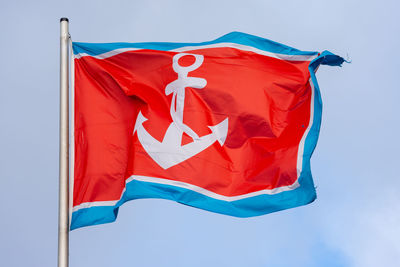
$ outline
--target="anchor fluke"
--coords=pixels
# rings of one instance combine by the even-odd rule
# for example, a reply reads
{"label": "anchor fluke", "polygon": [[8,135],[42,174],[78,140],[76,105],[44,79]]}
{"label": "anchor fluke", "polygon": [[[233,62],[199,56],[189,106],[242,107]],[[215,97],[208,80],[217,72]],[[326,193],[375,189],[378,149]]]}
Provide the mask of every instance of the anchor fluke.
{"label": "anchor fluke", "polygon": [[134,130],[133,134],[134,133],[141,127],[142,127],[142,124],[147,120],[149,120],[140,112],[142,111],[139,111],[136,121],[134,129]]}
{"label": "anchor fluke", "polygon": [[227,118],[215,126],[208,126],[212,132],[212,133],[216,138],[216,139],[222,147],[226,139],[228,131],[228,118]]}

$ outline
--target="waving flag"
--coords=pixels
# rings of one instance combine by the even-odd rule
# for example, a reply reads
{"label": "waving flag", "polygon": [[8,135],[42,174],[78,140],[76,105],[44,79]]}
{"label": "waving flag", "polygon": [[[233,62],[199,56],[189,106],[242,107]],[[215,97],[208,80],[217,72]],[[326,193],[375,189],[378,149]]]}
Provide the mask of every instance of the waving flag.
{"label": "waving flag", "polygon": [[304,52],[266,39],[237,32],[233,32],[213,41],[201,43],[73,43],[74,63],[74,158],[73,200],[71,230],[83,226],[115,221],[120,205],[129,200],[143,198],[160,198],[173,200],[191,206],[219,213],[240,217],[255,216],[310,203],[316,196],[310,169],[310,158],[317,142],[321,119],[321,98],[314,72],[320,64],[342,65],[343,59],[328,52]]}

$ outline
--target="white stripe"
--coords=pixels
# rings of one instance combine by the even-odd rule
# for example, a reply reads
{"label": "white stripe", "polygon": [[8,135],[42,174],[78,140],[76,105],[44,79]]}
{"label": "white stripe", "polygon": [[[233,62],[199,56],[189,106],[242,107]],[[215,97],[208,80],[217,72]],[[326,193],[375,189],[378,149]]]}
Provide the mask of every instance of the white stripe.
{"label": "white stripe", "polygon": [[253,47],[235,43],[218,43],[214,44],[199,46],[190,46],[179,48],[170,51],[177,52],[182,52],[194,50],[213,48],[232,48],[240,50],[245,51],[253,52],[257,54],[276,58],[285,60],[296,61],[310,61],[317,57],[317,55],[291,55],[275,53],[270,52]]}
{"label": "white stripe", "polygon": [[[158,184],[169,185],[186,189],[199,193],[212,198],[220,200],[229,202],[243,199],[260,195],[271,195],[286,191],[290,191],[300,186],[297,180],[291,185],[287,186],[284,186],[272,189],[266,189],[236,196],[225,196],[205,189],[198,186],[178,181],[171,180],[167,179],[143,176],[133,175],[126,180],[126,184],[134,180],[145,182],[157,183]],[[81,209],[100,206],[112,206],[116,205],[123,195],[126,190],[126,186],[122,192],[121,196],[118,200],[106,201],[87,202],[73,207],[73,212],[77,211]]]}
{"label": "white stripe", "polygon": [[158,178],[143,176],[133,175],[127,179],[127,183],[134,180],[146,182],[156,183],[160,184],[169,185],[186,189],[197,192],[206,196],[216,199],[230,202],[256,196],[265,194],[268,195],[276,194],[281,192],[286,191],[292,190],[298,187],[299,185],[297,181],[289,186],[284,186],[272,189],[266,189],[236,196],[225,196],[208,190],[195,185],[173,180]]}
{"label": "white stripe", "polygon": [[114,56],[115,55],[129,51],[144,50],[141,48],[119,48],[121,49],[116,49],[111,51],[105,52],[105,53],[94,56],[92,56],[86,53],[79,53],[74,56],[78,59],[82,57],[90,56],[94,58],[101,59],[103,59]]}
{"label": "white stripe", "polygon": [[[319,55],[291,55],[275,53],[270,52],[259,49],[249,46],[233,43],[215,43],[217,44],[212,44],[200,46],[188,46],[175,49],[168,51],[175,52],[181,52],[212,48],[232,48],[240,50],[245,51],[253,52],[257,54],[284,60],[295,61],[310,61],[316,58]],[[89,56],[99,59],[103,59],[111,57],[125,52],[130,51],[145,50],[142,48],[121,48],[110,51],[94,56],[92,56],[86,53],[80,53],[74,56],[78,58]]]}
{"label": "white stripe", "polygon": [[104,201],[88,202],[82,203],[78,205],[73,207],[72,211],[74,212],[79,210],[81,209],[93,207],[102,206],[115,206],[117,203],[122,197],[126,190],[126,187],[125,187],[122,192],[120,197],[118,200]]}
{"label": "white stripe", "polygon": [[304,153],[305,141],[313,123],[314,113],[315,89],[311,78],[310,76],[309,83],[310,81],[311,93],[310,113],[310,117],[308,126],[302,137],[300,142],[299,145],[297,160],[297,179],[300,177],[302,169],[303,159]]}

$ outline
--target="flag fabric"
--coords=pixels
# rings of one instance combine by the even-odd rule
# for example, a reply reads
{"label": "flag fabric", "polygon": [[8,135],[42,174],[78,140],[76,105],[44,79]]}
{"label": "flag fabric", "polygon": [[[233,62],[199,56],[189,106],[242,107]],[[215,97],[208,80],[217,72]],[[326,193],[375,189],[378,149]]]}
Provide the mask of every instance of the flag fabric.
{"label": "flag fabric", "polygon": [[341,65],[345,60],[327,51],[322,53],[301,51],[266,39],[234,31],[211,42],[192,43],[73,43],[73,106],[73,165],[71,229],[115,221],[120,205],[129,200],[145,198],[159,198],[172,200],[187,205],[218,213],[241,217],[256,216],[311,203],[316,197],[310,166],[310,158],[316,145],[320,128],[322,108],[321,96],[315,75],[318,65]]}

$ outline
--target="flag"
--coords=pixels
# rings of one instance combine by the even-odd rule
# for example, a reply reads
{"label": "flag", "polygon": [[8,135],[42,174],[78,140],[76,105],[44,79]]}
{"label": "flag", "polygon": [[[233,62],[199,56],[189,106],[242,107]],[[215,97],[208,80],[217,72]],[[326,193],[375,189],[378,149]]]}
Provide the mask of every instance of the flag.
{"label": "flag", "polygon": [[301,51],[266,39],[234,31],[211,42],[195,43],[73,43],[73,120],[73,180],[71,186],[73,192],[71,229],[115,221],[120,205],[127,201],[144,198],[157,198],[166,199],[213,212],[240,217],[256,216],[311,203],[316,197],[310,166],[310,159],[317,142],[321,122],[322,104],[315,73],[319,65],[341,65],[345,60],[327,51],[322,53]]}

